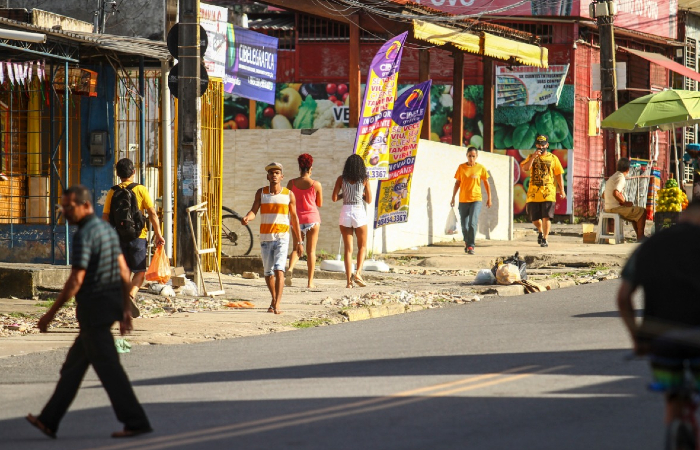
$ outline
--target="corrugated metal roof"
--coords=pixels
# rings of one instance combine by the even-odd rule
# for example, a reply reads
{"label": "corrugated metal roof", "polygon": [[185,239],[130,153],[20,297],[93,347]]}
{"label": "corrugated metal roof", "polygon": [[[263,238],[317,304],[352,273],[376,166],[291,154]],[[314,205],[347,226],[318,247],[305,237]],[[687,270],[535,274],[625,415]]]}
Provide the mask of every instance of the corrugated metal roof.
{"label": "corrugated metal roof", "polygon": [[248,28],[253,29],[278,30],[284,30],[286,31],[293,30],[295,25],[293,16],[280,16],[276,17],[272,17],[256,19],[248,21]]}
{"label": "corrugated metal roof", "polygon": [[165,42],[150,40],[143,38],[90,33],[74,31],[66,31],[43,27],[16,21],[9,19],[0,17],[0,26],[24,30],[46,34],[49,37],[53,37],[60,38],[71,41],[79,45],[105,49],[120,53],[132,55],[142,55],[149,58],[165,61],[172,59]]}

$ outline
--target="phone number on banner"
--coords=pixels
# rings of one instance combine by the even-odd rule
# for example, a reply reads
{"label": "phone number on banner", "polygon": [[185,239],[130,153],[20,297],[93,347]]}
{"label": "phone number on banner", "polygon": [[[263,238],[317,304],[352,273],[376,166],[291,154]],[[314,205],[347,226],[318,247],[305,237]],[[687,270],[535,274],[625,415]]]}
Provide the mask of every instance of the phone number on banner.
{"label": "phone number on banner", "polygon": [[367,172],[368,178],[373,179],[384,179],[388,178],[388,168],[383,167],[385,168],[371,168],[367,169]]}

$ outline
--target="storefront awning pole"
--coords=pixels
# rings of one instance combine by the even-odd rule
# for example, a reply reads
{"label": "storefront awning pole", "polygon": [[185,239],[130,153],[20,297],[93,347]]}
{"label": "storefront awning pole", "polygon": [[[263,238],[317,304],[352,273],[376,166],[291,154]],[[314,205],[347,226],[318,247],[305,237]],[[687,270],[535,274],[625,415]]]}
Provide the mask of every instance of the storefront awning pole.
{"label": "storefront awning pole", "polygon": [[173,231],[172,174],[171,122],[171,109],[170,92],[167,81],[168,79],[169,66],[168,62],[164,61],[161,66],[162,76],[161,75],[162,119],[162,128],[161,126],[163,148],[162,153],[163,189],[162,203],[163,211],[163,223],[166,255],[169,257],[173,257]]}
{"label": "storefront awning pole", "polygon": [[[68,85],[69,79],[69,64],[67,60],[64,63],[64,143],[64,172],[63,193],[69,186],[69,89]],[[68,220],[64,220],[65,234],[65,264],[70,265],[69,225]]]}
{"label": "storefront awning pole", "polygon": [[680,177],[679,167],[679,163],[678,150],[676,140],[676,127],[674,126],[672,130],[673,140],[674,151],[675,163],[675,171],[676,179],[679,184],[680,187],[682,187],[682,181]]}
{"label": "storefront awning pole", "polygon": [[139,149],[140,171],[140,184],[146,184],[146,168],[145,129],[146,131],[145,122],[145,79],[144,56],[139,56],[139,93],[140,105],[139,116],[140,120],[139,125]]}
{"label": "storefront awning pole", "polygon": [[48,90],[49,102],[49,166],[50,188],[50,215],[51,219],[50,224],[51,246],[51,263],[56,265],[56,239],[58,216],[58,212],[55,208],[58,204],[58,199],[57,195],[58,191],[54,161],[55,152],[54,147],[55,132],[54,125],[55,116],[54,105],[55,90],[53,88],[53,83],[55,72],[53,61],[50,66],[49,76],[45,77],[45,82],[51,84]]}

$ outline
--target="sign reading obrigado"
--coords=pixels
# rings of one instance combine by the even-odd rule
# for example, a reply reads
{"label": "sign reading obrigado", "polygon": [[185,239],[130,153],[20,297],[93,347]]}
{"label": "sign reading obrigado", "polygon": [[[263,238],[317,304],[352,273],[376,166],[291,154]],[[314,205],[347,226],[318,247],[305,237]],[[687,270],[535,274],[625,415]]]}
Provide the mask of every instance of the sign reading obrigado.
{"label": "sign reading obrigado", "polygon": [[228,47],[226,61],[226,67],[224,79],[224,90],[239,96],[271,104],[275,104],[275,88],[277,65],[277,57],[278,39],[228,24],[227,35]]}

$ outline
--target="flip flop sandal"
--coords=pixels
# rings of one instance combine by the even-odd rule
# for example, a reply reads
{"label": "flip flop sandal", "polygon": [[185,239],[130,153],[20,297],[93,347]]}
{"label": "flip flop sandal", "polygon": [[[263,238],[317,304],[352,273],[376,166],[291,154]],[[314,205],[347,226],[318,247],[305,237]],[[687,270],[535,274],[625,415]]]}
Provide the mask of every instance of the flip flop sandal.
{"label": "flip flop sandal", "polygon": [[275,312],[275,308],[271,305],[267,310],[268,313],[273,313]]}
{"label": "flip flop sandal", "polygon": [[143,434],[149,433],[153,431],[151,428],[147,428],[134,430],[126,429],[126,428],[121,431],[118,431],[111,434],[111,438],[121,438],[134,437]]}
{"label": "flip flop sandal", "polygon": [[36,417],[31,414],[26,415],[26,420],[32,425],[38,429],[47,436],[53,439],[56,439],[56,435],[54,431],[51,430],[47,427]]}
{"label": "flip flop sandal", "polygon": [[361,287],[366,287],[366,282],[361,278],[363,277],[358,277],[356,274],[354,277],[354,283]]}

